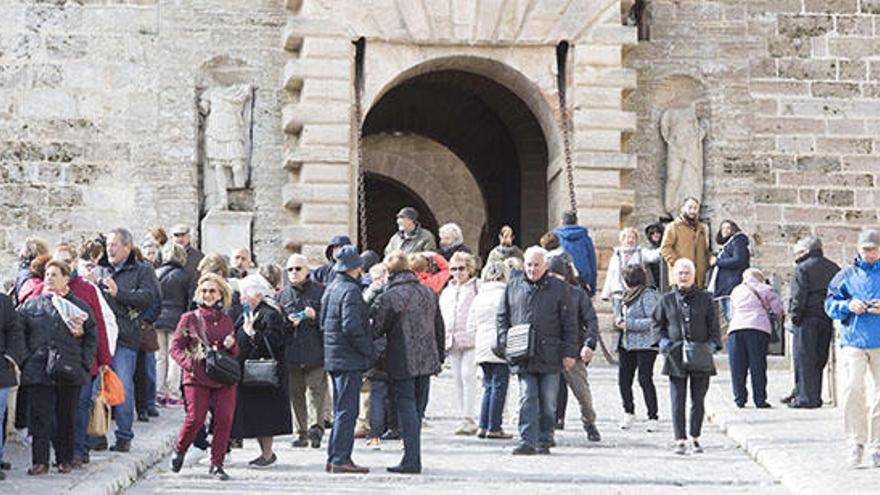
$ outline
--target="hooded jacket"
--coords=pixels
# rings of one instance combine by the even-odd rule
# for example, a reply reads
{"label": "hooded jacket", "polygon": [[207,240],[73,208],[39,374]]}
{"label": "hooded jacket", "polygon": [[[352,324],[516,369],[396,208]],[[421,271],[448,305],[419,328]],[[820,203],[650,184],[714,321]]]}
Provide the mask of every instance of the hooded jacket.
{"label": "hooded jacket", "polygon": [[835,276],[829,285],[825,306],[826,313],[833,319],[841,321],[843,327],[840,333],[839,345],[864,349],[880,348],[880,316],[866,312],[860,315],[853,313],[849,307],[849,302],[854,299],[869,301],[880,298],[880,261],[869,264],[859,256],[855,259],[854,263],[841,271]]}
{"label": "hooded jacket", "polygon": [[575,267],[577,271],[580,282],[588,286],[591,295],[597,291],[597,262],[594,244],[588,232],[588,228],[578,225],[567,225],[556,228],[554,232],[559,238],[561,247],[572,256]]}

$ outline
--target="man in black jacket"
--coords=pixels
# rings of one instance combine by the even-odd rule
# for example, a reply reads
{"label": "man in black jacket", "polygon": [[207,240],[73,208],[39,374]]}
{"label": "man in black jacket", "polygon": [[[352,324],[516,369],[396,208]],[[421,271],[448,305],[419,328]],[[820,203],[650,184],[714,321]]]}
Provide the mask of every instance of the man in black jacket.
{"label": "man in black jacket", "polygon": [[[326,373],[323,367],[323,336],[317,319],[320,311],[324,287],[311,279],[307,258],[300,254],[292,254],[287,261],[286,269],[290,285],[279,294],[278,300],[288,324],[286,336],[286,358],[289,376],[290,399],[295,415],[298,438],[291,443],[295,447],[304,447],[310,444],[315,448],[319,448],[323,434],[323,411],[327,384]],[[306,394],[307,390],[312,413],[311,419],[307,410]]]}
{"label": "man in black jacket", "polygon": [[508,331],[512,326],[529,325],[530,339],[533,344],[528,356],[511,364],[512,371],[518,374],[520,386],[520,410],[519,423],[520,443],[513,451],[514,455],[548,454],[552,443],[560,376],[563,367],[570,370],[575,364],[578,356],[577,333],[574,311],[570,309],[568,289],[566,283],[547,274],[547,251],[534,245],[525,252],[525,276],[512,278],[507,286],[497,314],[498,342],[499,350],[506,348]]}
{"label": "man in black jacket", "polygon": [[93,273],[105,299],[116,317],[119,332],[112,367],[122,382],[125,390],[125,402],[115,408],[116,434],[116,444],[110,449],[119,452],[128,452],[134,435],[132,428],[135,392],[134,387],[134,377],[141,335],[141,325],[143,318],[143,313],[157,303],[161,303],[161,292],[156,274],[150,263],[137,260],[132,248],[132,234],[125,228],[116,228],[107,235],[107,258],[110,265],[97,268]]}
{"label": "man in black jacket", "polygon": [[792,276],[789,307],[793,328],[793,353],[795,372],[795,388],[792,395],[782,400],[790,407],[797,408],[821,408],[822,375],[829,356],[829,349],[833,333],[833,323],[824,310],[824,303],[829,283],[840,270],[838,265],[824,256],[821,241],[814,237],[807,237],[798,241],[794,248],[796,267]]}
{"label": "man in black jacket", "polygon": [[[25,354],[24,340],[18,316],[14,309],[11,298],[5,294],[0,294],[0,361],[0,410],[0,427],[6,427],[4,422],[7,401],[15,381],[14,369],[11,365],[3,356],[8,356],[20,366]],[[0,435],[0,462],[3,462],[3,443],[6,435]],[[0,470],[0,480],[4,480],[6,476],[3,470]]]}

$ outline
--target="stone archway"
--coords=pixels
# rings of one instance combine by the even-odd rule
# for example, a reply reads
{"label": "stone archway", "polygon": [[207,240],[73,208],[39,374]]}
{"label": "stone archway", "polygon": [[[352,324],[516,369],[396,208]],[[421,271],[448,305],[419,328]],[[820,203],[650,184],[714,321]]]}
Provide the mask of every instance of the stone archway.
{"label": "stone archway", "polygon": [[[466,244],[474,249],[480,249],[480,237],[486,222],[486,206],[479,186],[463,161],[447,148],[433,140],[417,135],[376,134],[364,138],[364,164],[367,172],[392,179],[406,187],[424,201],[439,225],[449,222],[456,222],[462,229]],[[368,222],[392,222],[392,218],[378,218],[368,214]],[[381,246],[370,246],[375,249]]]}

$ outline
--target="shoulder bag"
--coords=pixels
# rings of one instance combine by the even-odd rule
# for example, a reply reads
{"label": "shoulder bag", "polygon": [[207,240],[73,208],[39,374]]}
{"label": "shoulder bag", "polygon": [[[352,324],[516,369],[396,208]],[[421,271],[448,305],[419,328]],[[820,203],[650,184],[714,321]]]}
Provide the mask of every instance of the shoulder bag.
{"label": "shoulder bag", "polygon": [[197,317],[198,329],[204,344],[208,348],[205,359],[206,371],[208,377],[217,382],[226,385],[231,385],[237,383],[241,380],[241,370],[238,361],[228,353],[211,345],[207,337],[201,315],[197,313]]}
{"label": "shoulder bag", "polygon": [[678,304],[683,324],[684,338],[682,346],[682,363],[685,370],[689,372],[704,373],[713,373],[715,370],[713,354],[714,343],[694,341],[690,339],[689,331],[691,323],[690,320],[690,307],[686,304]]}
{"label": "shoulder bag", "polygon": [[759,301],[767,315],[769,320],[771,329],[770,338],[770,343],[778,343],[781,338],[781,334],[783,330],[784,319],[774,313],[768,304],[752,286],[744,282],[744,284],[753,294]]}
{"label": "shoulder bag", "polygon": [[71,359],[66,359],[53,342],[47,349],[47,354],[45,370],[46,374],[54,381],[64,384],[68,384],[75,383],[82,378],[82,370],[78,363]]}
{"label": "shoulder bag", "polygon": [[278,388],[280,385],[280,379],[277,361],[265,333],[261,332],[263,340],[270,355],[270,359],[261,358],[257,359],[249,359],[245,360],[243,370],[241,383],[243,386],[258,387],[265,387]]}

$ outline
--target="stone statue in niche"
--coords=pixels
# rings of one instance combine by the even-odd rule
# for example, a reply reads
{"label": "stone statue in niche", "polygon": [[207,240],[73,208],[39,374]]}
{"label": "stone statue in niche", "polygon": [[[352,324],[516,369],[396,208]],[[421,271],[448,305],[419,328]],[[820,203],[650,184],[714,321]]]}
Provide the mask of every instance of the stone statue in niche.
{"label": "stone statue in niche", "polygon": [[204,119],[204,182],[206,206],[206,211],[225,210],[229,209],[228,190],[246,188],[249,174],[251,113],[253,93],[252,86],[245,84],[236,85],[213,87],[203,93],[199,101],[199,110]]}
{"label": "stone statue in niche", "polygon": [[664,205],[666,212],[673,218],[678,215],[683,200],[688,197],[693,197],[702,201],[704,170],[703,169],[703,142],[706,133],[696,115],[695,104],[691,104],[681,108],[670,108],[664,111],[660,120],[660,133],[667,145],[666,162],[666,175]]}

